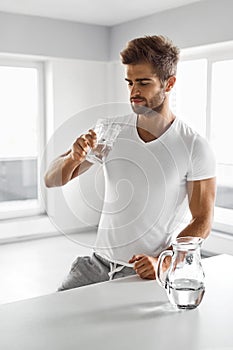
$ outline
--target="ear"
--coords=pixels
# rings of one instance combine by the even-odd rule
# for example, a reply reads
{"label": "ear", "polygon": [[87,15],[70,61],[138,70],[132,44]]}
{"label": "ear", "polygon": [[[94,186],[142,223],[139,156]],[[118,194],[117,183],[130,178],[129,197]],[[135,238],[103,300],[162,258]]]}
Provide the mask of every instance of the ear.
{"label": "ear", "polygon": [[170,92],[174,85],[176,81],[176,77],[174,76],[170,76],[172,77],[169,77],[167,81],[165,90],[166,92]]}

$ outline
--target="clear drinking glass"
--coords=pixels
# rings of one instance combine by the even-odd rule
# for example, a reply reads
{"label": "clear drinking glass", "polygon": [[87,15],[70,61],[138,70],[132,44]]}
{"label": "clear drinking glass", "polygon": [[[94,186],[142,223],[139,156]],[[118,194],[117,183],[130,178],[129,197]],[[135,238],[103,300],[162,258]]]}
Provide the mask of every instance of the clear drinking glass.
{"label": "clear drinking glass", "polygon": [[96,163],[95,162],[103,164],[105,161],[109,153],[112,149],[115,142],[121,130],[121,126],[117,123],[111,122],[111,119],[99,119],[94,129],[94,130],[97,135],[97,143],[95,147],[95,148],[90,149],[85,159],[92,163]]}
{"label": "clear drinking glass", "polygon": [[[197,307],[202,300],[205,291],[204,282],[204,274],[201,262],[200,247],[203,239],[199,237],[179,237],[172,244],[173,250],[167,250],[161,253],[158,260],[156,276],[158,284],[166,289],[168,298],[171,303],[181,309],[192,309]],[[166,272],[163,271],[163,264],[164,260],[167,256],[171,256],[171,264]],[[167,277],[162,278],[163,274]]]}

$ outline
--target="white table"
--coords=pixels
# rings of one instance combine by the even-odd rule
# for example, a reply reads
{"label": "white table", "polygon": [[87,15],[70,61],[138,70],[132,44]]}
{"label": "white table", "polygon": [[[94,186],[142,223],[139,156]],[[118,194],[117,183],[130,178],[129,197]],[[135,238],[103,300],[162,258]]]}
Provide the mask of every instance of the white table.
{"label": "white table", "polygon": [[143,280],[136,276],[129,277],[117,280],[84,287],[0,306],[0,350],[87,350],[91,349],[126,350],[165,350],[169,349],[186,350],[233,350],[233,256],[222,255],[203,260],[203,265],[206,275],[206,292],[202,302],[197,309],[176,311],[169,304],[165,291],[154,281]]}

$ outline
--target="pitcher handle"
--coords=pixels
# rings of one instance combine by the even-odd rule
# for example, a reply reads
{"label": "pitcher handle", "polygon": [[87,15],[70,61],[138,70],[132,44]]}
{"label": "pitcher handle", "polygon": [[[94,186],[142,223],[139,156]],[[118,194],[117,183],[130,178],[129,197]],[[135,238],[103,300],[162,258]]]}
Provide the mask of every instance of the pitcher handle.
{"label": "pitcher handle", "polygon": [[165,282],[161,277],[161,272],[164,259],[168,256],[173,256],[173,251],[171,250],[165,250],[160,254],[157,262],[156,273],[156,278],[158,282],[161,287],[165,288]]}

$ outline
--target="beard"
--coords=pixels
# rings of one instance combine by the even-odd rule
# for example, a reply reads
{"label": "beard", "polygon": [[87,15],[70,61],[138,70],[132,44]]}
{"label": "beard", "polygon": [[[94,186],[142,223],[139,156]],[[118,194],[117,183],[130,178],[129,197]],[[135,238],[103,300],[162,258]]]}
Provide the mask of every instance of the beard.
{"label": "beard", "polygon": [[145,105],[134,105],[132,102],[132,98],[131,101],[131,107],[135,114],[139,115],[143,115],[148,116],[156,114],[160,114],[164,106],[166,95],[164,89],[160,89],[162,90],[158,93],[150,100],[147,102],[143,97],[142,99],[146,101]]}

